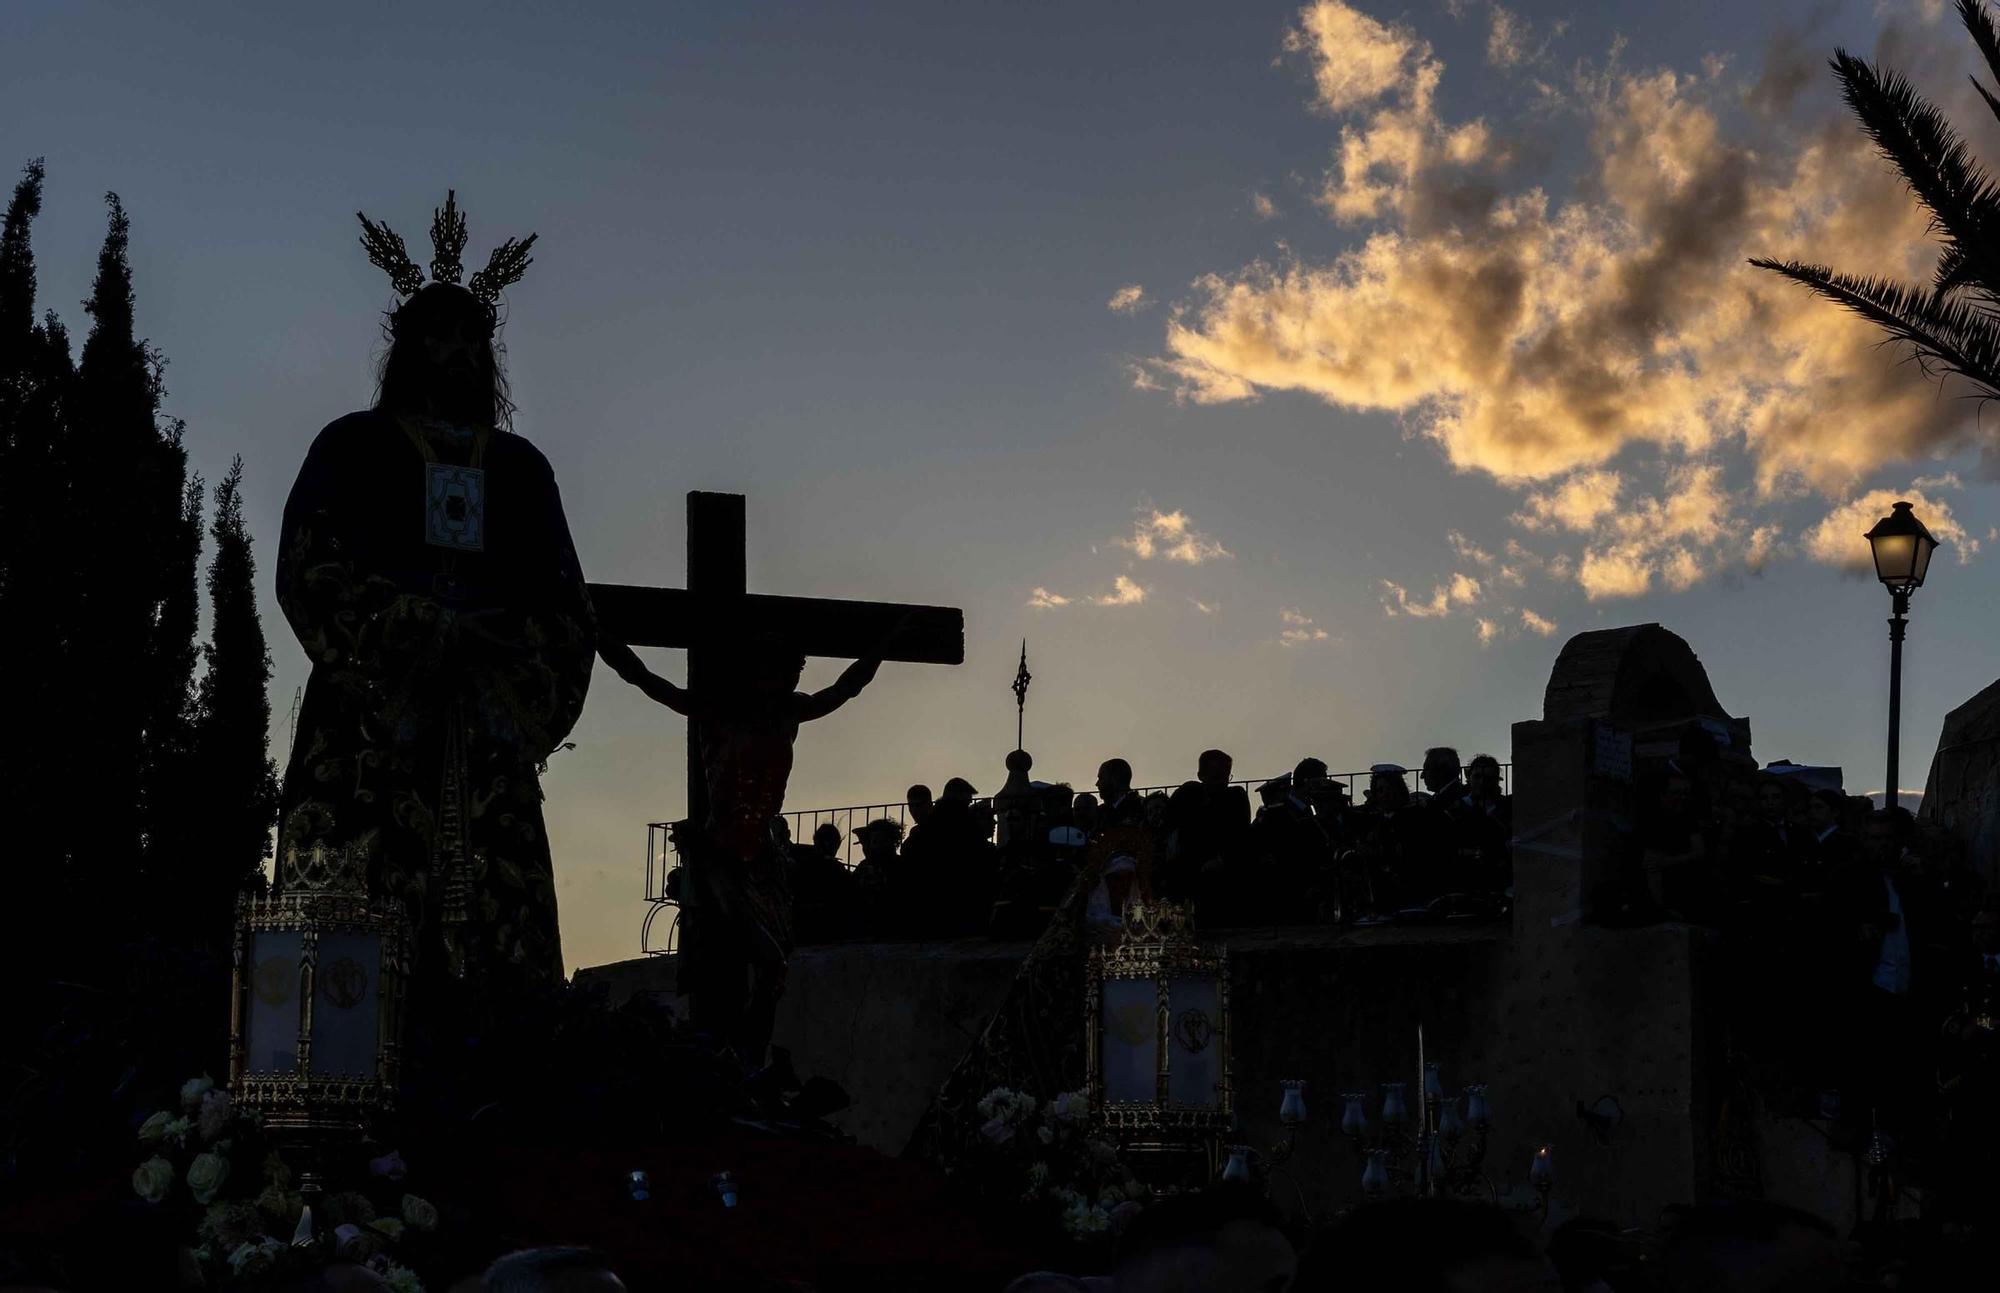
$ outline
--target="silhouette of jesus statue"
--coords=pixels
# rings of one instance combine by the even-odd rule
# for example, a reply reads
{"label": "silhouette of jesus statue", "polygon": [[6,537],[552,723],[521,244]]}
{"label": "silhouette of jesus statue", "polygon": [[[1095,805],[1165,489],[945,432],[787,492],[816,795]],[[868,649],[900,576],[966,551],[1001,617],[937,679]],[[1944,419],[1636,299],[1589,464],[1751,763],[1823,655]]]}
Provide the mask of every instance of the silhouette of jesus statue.
{"label": "silhouette of jesus statue", "polygon": [[[747,1069],[761,1067],[770,1040],[793,941],[790,859],[771,831],[772,821],[782,810],[800,725],[830,714],[863,691],[883,663],[880,649],[850,665],[830,687],[809,694],[797,690],[806,659],[792,644],[774,635],[758,635],[721,653],[726,671],[714,687],[682,688],[653,673],[625,643],[600,639],[598,653],[624,680],[696,725],[707,792],[708,814],[685,858],[681,918],[679,989],[690,998],[695,1028],[734,1048]],[[883,644],[907,626],[900,622]]]}

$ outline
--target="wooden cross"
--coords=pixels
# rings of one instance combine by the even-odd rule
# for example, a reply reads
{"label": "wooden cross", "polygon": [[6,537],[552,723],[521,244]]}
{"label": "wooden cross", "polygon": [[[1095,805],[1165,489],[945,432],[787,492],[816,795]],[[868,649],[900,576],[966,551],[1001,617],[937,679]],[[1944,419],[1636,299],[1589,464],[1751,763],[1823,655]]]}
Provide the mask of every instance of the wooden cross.
{"label": "wooden cross", "polygon": [[[589,586],[602,636],[637,646],[684,648],[688,654],[688,689],[698,691],[717,682],[718,654],[748,635],[777,634],[805,655],[854,659],[874,651],[907,615],[910,621],[885,644],[884,660],[957,665],[964,660],[963,614],[955,608],[752,594],[746,590],[745,496],[692,490],[687,496],[687,587],[682,589],[594,583]],[[707,794],[696,724],[688,723],[688,817],[698,824],[707,818]]]}

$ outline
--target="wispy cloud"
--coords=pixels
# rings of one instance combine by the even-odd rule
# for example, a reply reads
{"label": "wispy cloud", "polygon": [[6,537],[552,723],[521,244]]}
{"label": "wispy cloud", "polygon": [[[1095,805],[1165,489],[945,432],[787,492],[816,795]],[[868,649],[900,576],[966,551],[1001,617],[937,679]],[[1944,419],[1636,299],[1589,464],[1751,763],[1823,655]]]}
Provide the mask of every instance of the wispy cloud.
{"label": "wispy cloud", "polygon": [[1269,220],[1275,218],[1279,213],[1275,203],[1267,194],[1259,191],[1251,193],[1250,202],[1253,213],[1261,220]]}
{"label": "wispy cloud", "polygon": [[1119,287],[1107,301],[1107,306],[1112,312],[1128,314],[1134,313],[1147,303],[1147,295],[1143,286],[1135,283]]}
{"label": "wispy cloud", "polygon": [[1184,511],[1167,512],[1154,508],[1141,508],[1131,536],[1113,541],[1141,560],[1159,558],[1191,565],[1200,565],[1207,561],[1232,555],[1220,542],[1196,529]]}
{"label": "wispy cloud", "polygon": [[1315,620],[1295,608],[1282,608],[1279,613],[1281,627],[1278,640],[1283,645],[1289,647],[1328,641],[1332,638],[1329,631],[1316,625]]}
{"label": "wispy cloud", "polygon": [[1553,636],[1558,630],[1557,623],[1537,613],[1531,609],[1523,608],[1520,612],[1520,621],[1524,629],[1543,637]]}
{"label": "wispy cloud", "polygon": [[1054,609],[1069,605],[1073,601],[1069,597],[1054,593],[1043,587],[1037,586],[1032,590],[1028,605],[1037,609]]}
{"label": "wispy cloud", "polygon": [[1140,604],[1146,600],[1148,590],[1129,577],[1121,574],[1115,578],[1113,590],[1109,593],[1089,598],[1092,604],[1100,606],[1127,606]]}
{"label": "wispy cloud", "polygon": [[1478,601],[1483,590],[1479,580],[1460,572],[1454,572],[1448,581],[1437,585],[1427,600],[1414,600],[1405,587],[1392,581],[1382,579],[1383,603],[1386,613],[1391,616],[1403,615],[1418,618],[1433,618],[1447,616],[1454,607],[1469,606]]}

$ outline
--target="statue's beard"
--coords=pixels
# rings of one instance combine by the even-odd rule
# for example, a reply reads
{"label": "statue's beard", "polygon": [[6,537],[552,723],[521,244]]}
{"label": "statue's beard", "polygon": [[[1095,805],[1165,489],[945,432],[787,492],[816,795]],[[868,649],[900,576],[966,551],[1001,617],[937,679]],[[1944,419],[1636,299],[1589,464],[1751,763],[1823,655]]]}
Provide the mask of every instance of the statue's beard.
{"label": "statue's beard", "polygon": [[422,385],[426,411],[434,416],[453,421],[483,424],[492,421],[493,405],[491,380],[475,367],[436,369]]}

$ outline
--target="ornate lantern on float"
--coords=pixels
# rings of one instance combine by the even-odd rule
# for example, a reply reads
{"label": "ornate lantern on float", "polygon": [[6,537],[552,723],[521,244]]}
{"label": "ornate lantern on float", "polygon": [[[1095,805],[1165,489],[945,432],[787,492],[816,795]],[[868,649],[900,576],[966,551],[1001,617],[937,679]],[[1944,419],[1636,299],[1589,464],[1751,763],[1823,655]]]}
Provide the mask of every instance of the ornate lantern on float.
{"label": "ornate lantern on float", "polygon": [[1221,1139],[1233,1123],[1226,949],[1208,949],[1194,939],[1187,907],[1135,900],[1125,907],[1121,938],[1113,947],[1091,949],[1086,980],[1087,1086],[1093,1118],[1101,1135],[1118,1145],[1137,1174],[1154,1185],[1199,1184],[1211,1178]]}
{"label": "ornate lantern on float", "polygon": [[401,1018],[410,933],[400,903],[368,896],[364,860],[357,849],[330,850],[320,843],[305,853],[289,847],[280,862],[276,892],[269,895],[242,894],[238,900],[232,974],[230,1084],[235,1099],[263,1113],[265,1125],[282,1138],[300,1141],[360,1134],[371,1115],[393,1110],[398,1086]]}

